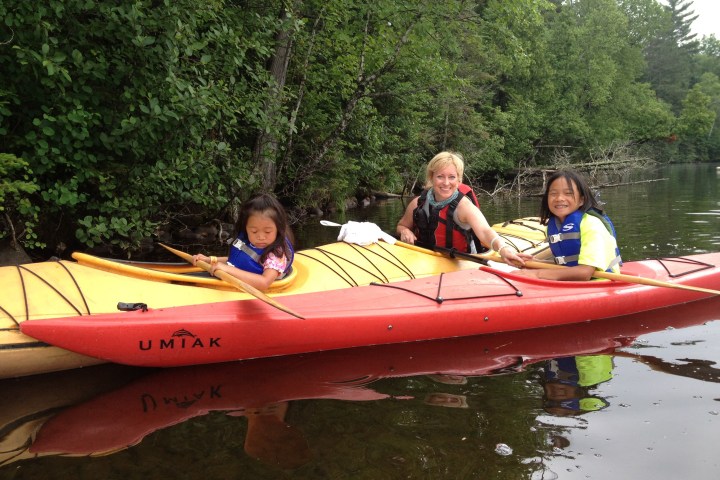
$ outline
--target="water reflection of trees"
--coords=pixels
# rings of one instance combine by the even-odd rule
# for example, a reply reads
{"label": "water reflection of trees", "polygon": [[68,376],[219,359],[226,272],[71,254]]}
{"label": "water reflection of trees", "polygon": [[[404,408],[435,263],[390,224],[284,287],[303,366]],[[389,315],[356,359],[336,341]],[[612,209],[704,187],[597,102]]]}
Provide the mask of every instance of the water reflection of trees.
{"label": "water reflection of trees", "polygon": [[720,370],[715,366],[717,362],[706,360],[685,358],[677,359],[678,363],[670,362],[654,356],[641,354],[625,351],[619,351],[614,355],[632,359],[642,363],[648,366],[653,370],[659,371],[664,373],[686,377],[708,382],[720,383]]}

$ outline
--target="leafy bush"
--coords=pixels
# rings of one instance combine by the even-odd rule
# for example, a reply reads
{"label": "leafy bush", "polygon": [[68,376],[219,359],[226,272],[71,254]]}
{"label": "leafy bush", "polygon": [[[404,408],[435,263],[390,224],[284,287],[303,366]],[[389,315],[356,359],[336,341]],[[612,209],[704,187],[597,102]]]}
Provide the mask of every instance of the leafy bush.
{"label": "leafy bush", "polygon": [[0,99],[0,130],[6,151],[24,160],[36,177],[33,204],[43,207],[36,212],[44,239],[73,232],[78,241],[88,246],[107,244],[126,249],[137,247],[139,239],[152,233],[157,223],[182,208],[203,209],[228,204],[230,195],[253,188],[259,180],[246,173],[253,170],[246,146],[263,122],[264,88],[270,81],[265,63],[273,51],[273,33],[276,29],[275,12],[250,15],[221,1],[198,2],[187,0],[163,2],[155,8],[152,2],[79,1],[46,0],[41,2],[4,2],[0,8],[7,40],[0,49],[0,84],[6,88]]}
{"label": "leafy bush", "polygon": [[39,208],[30,201],[29,196],[38,191],[38,187],[26,162],[10,154],[0,153],[0,222],[5,228],[0,229],[0,238],[9,238],[12,243],[18,242],[26,248],[42,248],[46,245],[39,239],[35,229],[38,223]]}

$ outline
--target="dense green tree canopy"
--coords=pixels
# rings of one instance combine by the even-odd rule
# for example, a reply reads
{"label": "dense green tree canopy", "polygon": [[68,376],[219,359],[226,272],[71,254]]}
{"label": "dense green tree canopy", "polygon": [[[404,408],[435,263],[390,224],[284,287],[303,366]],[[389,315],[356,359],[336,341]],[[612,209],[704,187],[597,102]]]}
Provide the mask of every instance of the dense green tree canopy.
{"label": "dense green tree canopy", "polygon": [[698,40],[691,35],[692,1],[620,0],[372,0],[271,0],[267,1],[111,0],[8,0],[0,4],[0,171],[4,175],[0,187],[0,235],[37,249],[45,245],[53,250],[58,242],[112,246],[129,252],[161,226],[180,222],[181,214],[198,213],[207,218],[232,219],[235,207],[255,189],[272,190],[299,213],[306,208],[342,205],[346,198],[378,191],[406,192],[422,182],[424,163],[441,149],[453,149],[466,155],[468,183],[501,176],[520,166],[551,164],[558,155],[579,162],[616,146],[640,148],[660,159],[690,161],[717,159],[720,143],[715,124],[719,103],[720,46],[714,36]]}

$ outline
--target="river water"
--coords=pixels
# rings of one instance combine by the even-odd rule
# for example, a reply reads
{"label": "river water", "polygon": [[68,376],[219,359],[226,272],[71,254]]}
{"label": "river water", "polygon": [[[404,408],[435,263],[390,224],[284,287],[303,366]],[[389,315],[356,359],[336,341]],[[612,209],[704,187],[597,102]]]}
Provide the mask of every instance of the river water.
{"label": "river water", "polygon": [[[284,479],[674,479],[720,479],[720,368],[720,298],[672,309],[573,326],[460,339],[389,346],[178,369],[147,370],[108,365],[63,373],[0,382],[0,479]],[[600,195],[616,225],[623,257],[628,260],[720,250],[720,170],[717,165],[678,165],[647,172],[641,179],[653,181],[603,189]],[[403,209],[403,200],[388,200],[329,219],[336,221],[372,221],[391,232]],[[534,198],[480,199],[490,223],[536,214],[539,200]],[[295,229],[301,246],[312,246],[333,241],[338,231],[314,221]]]}

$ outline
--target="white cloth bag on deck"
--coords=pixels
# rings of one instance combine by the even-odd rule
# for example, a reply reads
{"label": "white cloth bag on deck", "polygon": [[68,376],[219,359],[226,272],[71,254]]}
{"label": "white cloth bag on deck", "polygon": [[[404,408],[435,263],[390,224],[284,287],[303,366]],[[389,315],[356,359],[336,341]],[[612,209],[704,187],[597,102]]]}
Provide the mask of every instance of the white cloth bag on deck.
{"label": "white cloth bag on deck", "polygon": [[390,244],[394,244],[396,239],[379,228],[376,224],[369,222],[358,222],[350,221],[342,225],[340,232],[338,236],[338,241],[343,241],[347,243],[357,244],[362,246],[372,244],[382,240]]}

